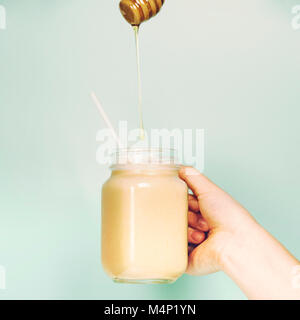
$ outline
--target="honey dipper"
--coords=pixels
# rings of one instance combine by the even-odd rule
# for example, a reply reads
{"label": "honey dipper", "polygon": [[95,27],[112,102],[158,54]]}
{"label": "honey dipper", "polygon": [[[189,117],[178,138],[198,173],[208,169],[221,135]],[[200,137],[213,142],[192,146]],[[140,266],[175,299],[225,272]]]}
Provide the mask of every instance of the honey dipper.
{"label": "honey dipper", "polygon": [[165,0],[121,0],[120,5],[120,10],[124,18],[133,26],[138,26],[143,22],[149,19],[157,14],[160,10]]}

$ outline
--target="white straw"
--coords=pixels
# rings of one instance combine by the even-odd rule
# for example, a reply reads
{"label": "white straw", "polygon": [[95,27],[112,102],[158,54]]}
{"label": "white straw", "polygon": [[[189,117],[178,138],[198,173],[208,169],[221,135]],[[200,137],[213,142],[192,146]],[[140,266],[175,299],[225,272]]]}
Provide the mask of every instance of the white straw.
{"label": "white straw", "polygon": [[111,123],[102,106],[100,102],[96,96],[94,92],[91,92],[91,97],[98,109],[106,125],[111,131],[113,137],[117,144],[118,144],[119,148],[121,147],[121,142],[114,128]]}

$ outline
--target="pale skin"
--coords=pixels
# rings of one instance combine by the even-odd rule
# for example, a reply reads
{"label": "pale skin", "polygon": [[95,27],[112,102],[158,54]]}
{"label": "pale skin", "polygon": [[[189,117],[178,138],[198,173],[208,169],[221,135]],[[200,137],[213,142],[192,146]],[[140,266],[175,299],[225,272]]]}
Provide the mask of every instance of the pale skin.
{"label": "pale skin", "polygon": [[300,262],[287,251],[277,240],[258,224],[251,214],[230,196],[194,168],[190,167],[182,167],[179,173],[180,178],[185,181],[194,195],[189,195],[188,230],[189,252],[189,260],[187,273],[191,275],[203,275],[223,270],[241,289],[249,299],[300,299]]}

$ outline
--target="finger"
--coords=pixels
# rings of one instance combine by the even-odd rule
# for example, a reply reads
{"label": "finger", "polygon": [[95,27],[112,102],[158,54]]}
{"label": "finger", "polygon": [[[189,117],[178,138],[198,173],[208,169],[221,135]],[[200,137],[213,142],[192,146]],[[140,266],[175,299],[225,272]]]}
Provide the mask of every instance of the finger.
{"label": "finger", "polygon": [[207,232],[209,231],[209,226],[208,224],[201,215],[202,214],[198,214],[191,211],[189,211],[188,214],[188,222],[189,226],[200,231]]}
{"label": "finger", "polygon": [[194,229],[189,227],[188,230],[188,242],[194,244],[199,244],[205,240],[205,233],[201,231],[197,230]]}
{"label": "finger", "polygon": [[216,185],[194,168],[192,167],[182,167],[179,172],[179,174],[180,178],[184,180],[197,198],[202,194],[205,193],[212,191],[219,191],[222,189],[219,189]]}
{"label": "finger", "polygon": [[186,273],[192,275],[203,275],[213,273],[219,271],[220,269],[219,265],[215,262],[214,258],[214,254],[211,249],[211,245],[209,242],[209,238],[208,240],[203,242],[201,245],[195,246],[193,248],[190,252],[189,254],[188,261],[188,266],[186,270]]}
{"label": "finger", "polygon": [[210,229],[220,226],[225,226],[234,230],[236,229],[235,225],[244,225],[244,218],[248,221],[253,220],[249,213],[236,201],[228,194],[209,180],[197,170],[191,167],[182,167],[179,172],[179,177],[186,182],[188,186],[194,193],[198,201],[200,212],[204,219],[208,222]]}
{"label": "finger", "polygon": [[188,198],[189,209],[193,211],[194,212],[198,212],[200,211],[198,201],[196,197],[190,194],[189,193]]}

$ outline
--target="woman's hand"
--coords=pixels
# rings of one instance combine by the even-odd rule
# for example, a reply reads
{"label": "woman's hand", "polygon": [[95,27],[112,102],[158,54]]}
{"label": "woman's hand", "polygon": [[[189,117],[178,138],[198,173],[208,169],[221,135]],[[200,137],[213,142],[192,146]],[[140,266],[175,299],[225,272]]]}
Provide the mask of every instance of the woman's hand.
{"label": "woman's hand", "polygon": [[203,275],[221,270],[225,272],[236,282],[249,298],[258,299],[300,299],[300,288],[293,286],[293,271],[300,264],[286,249],[256,222],[249,212],[226,193],[195,169],[190,167],[183,167],[179,173],[180,178],[184,180],[192,191],[194,195],[189,195],[189,210],[188,214],[189,228],[188,232],[189,250],[189,261],[187,273],[193,275]]}

